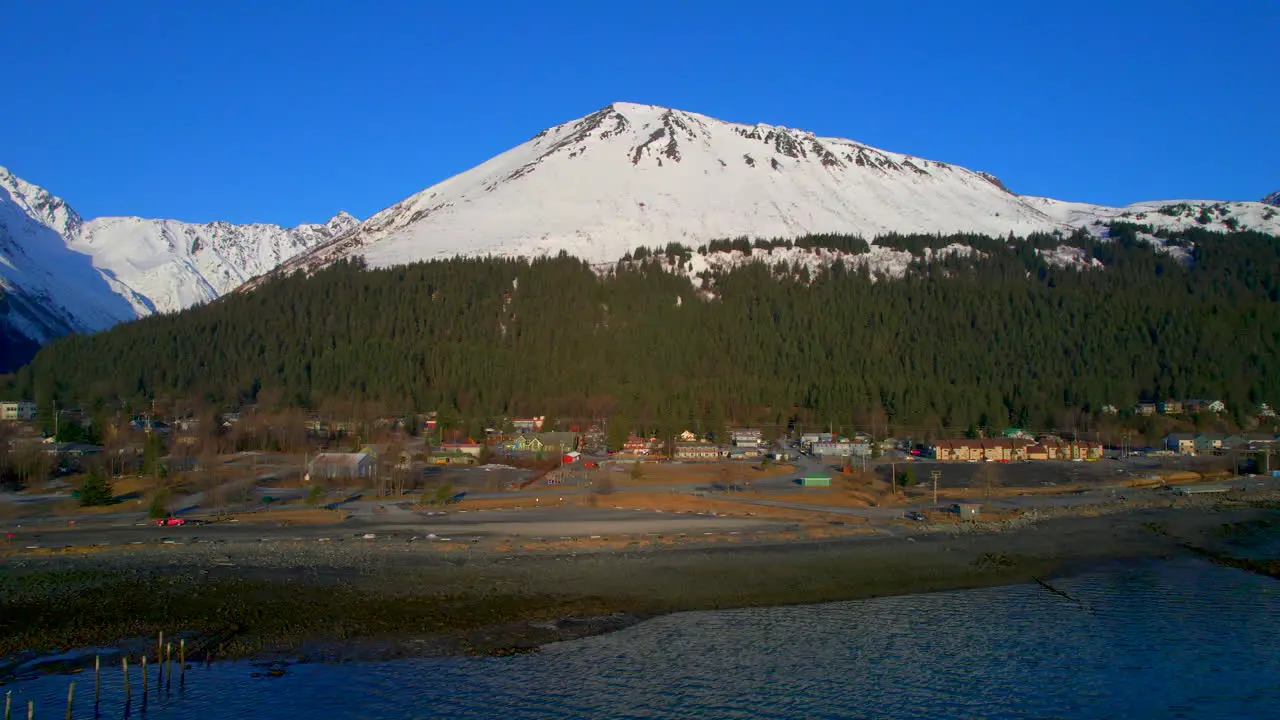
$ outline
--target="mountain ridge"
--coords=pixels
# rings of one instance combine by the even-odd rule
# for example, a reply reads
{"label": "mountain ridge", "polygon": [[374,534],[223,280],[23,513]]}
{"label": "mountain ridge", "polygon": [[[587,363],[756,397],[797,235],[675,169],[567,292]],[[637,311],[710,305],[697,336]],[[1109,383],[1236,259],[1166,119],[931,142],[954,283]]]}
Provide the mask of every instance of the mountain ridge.
{"label": "mountain ridge", "polygon": [[[854,260],[893,277],[910,261],[900,250],[878,246],[873,238],[891,234],[1068,235],[1080,229],[1106,238],[1110,222],[1126,222],[1147,228],[1138,237],[1188,262],[1192,248],[1164,245],[1160,233],[1195,228],[1218,230],[1253,229],[1280,236],[1277,208],[1258,202],[1156,201],[1113,207],[1016,194],[992,173],[778,125],[726,122],[695,112],[619,101],[580,118],[539,131],[529,140],[389,206],[362,222],[341,210],[326,222],[287,228],[269,224],[198,223],[131,217],[83,218],[63,199],[0,168],[0,326],[39,343],[70,332],[92,332],[151,313],[178,311],[293,270],[311,271],[343,258],[359,256],[375,268],[453,256],[537,257],[566,253],[596,264],[614,263],[637,247],[693,246],[728,237],[791,238],[816,234],[858,235],[872,241],[872,253]],[[1083,256],[1078,247],[1063,247],[1054,260],[1070,265]],[[0,371],[14,364],[0,357]]]}
{"label": "mountain ridge", "polygon": [[65,200],[0,166],[0,318],[8,351],[0,357],[0,372],[29,358],[30,350],[16,351],[19,336],[36,345],[72,332],[94,332],[156,312],[173,312],[213,299],[270,270],[293,255],[356,228],[359,220],[341,211],[324,224],[303,224],[291,229],[267,224],[237,225],[225,222],[199,223],[132,217],[104,217],[85,220]]}
{"label": "mountain ridge", "polygon": [[[692,245],[738,236],[772,238],[828,233],[857,234],[869,238],[884,234],[973,232],[990,235],[1067,232],[1083,226],[1097,231],[1116,220],[1176,229],[1198,225],[1222,231],[1242,227],[1280,233],[1280,221],[1265,217],[1262,204],[1206,201],[1154,201],[1120,208],[1018,195],[993,174],[778,125],[727,122],[696,113],[651,105],[617,102],[578,119],[543,130],[524,143],[377,212],[351,232],[291,259],[278,272],[319,268],[339,258],[360,255],[375,268],[456,255],[539,256],[566,252],[594,263],[614,261],[636,246],[660,247],[672,242]],[[1183,205],[1176,214],[1161,209]]]}

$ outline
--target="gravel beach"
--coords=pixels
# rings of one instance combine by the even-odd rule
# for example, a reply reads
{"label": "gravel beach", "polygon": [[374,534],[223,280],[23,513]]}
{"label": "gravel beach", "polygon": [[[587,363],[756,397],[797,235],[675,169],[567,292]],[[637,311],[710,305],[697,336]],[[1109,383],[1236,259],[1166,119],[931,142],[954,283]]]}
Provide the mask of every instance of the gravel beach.
{"label": "gravel beach", "polygon": [[1223,527],[1274,526],[1279,513],[1268,503],[1199,501],[1164,507],[1082,509],[954,529],[921,527],[906,535],[849,536],[827,539],[708,544],[692,538],[671,545],[543,551],[513,550],[486,542],[450,550],[410,537],[305,539],[248,537],[214,542],[156,544],[50,552],[8,551],[0,561],[0,677],[44,654],[76,647],[110,647],[126,653],[143,653],[159,632],[186,639],[193,658],[278,657],[324,660],[461,653],[500,654],[533,651],[542,644],[617,629],[661,614],[679,611],[822,602],[1026,582],[1099,564],[1190,553],[1187,545],[1222,552]]}

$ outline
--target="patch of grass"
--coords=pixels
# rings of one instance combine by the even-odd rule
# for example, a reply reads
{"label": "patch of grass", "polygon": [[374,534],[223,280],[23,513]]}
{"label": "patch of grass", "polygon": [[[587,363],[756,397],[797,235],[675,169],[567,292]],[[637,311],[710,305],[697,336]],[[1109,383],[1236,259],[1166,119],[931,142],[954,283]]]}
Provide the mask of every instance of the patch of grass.
{"label": "patch of grass", "polygon": [[974,568],[981,571],[1014,567],[1018,564],[1016,558],[1003,552],[988,552],[977,558],[973,563]]}

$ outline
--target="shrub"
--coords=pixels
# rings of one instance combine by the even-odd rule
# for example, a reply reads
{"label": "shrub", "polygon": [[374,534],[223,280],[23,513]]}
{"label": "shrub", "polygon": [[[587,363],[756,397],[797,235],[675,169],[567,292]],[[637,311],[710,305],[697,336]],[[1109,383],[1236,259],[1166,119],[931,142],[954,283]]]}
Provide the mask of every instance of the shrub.
{"label": "shrub", "polygon": [[154,519],[162,519],[169,516],[169,506],[170,494],[167,488],[157,489],[152,495],[148,508],[148,517]]}
{"label": "shrub", "polygon": [[110,505],[114,502],[114,495],[112,485],[106,477],[95,472],[89,474],[80,487],[79,496],[80,505],[85,507]]}
{"label": "shrub", "polygon": [[434,497],[434,504],[447,504],[449,500],[454,496],[452,485],[448,483],[445,483],[438,486],[436,489]]}
{"label": "shrub", "polygon": [[305,498],[305,503],[312,506],[320,504],[324,498],[324,491],[321,485],[312,485]]}

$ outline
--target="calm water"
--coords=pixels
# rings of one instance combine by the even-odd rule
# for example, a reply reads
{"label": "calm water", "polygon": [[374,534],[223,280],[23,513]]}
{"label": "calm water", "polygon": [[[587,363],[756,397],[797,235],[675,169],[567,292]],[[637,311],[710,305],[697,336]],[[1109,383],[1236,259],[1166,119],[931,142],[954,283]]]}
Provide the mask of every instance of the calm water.
{"label": "calm water", "polygon": [[[800,607],[682,614],[655,620],[619,633],[555,645],[535,655],[498,659],[451,659],[327,665],[295,665],[281,678],[251,678],[248,664],[225,664],[189,672],[186,690],[150,700],[144,715],[135,702],[131,717],[163,719],[273,717],[360,718],[1122,718],[1280,718],[1280,582],[1195,560],[1092,573],[1055,582],[1080,602],[1062,598],[1036,586],[1020,586]],[[62,717],[68,677],[48,677],[9,686],[18,708],[34,697],[41,717]],[[100,718],[122,717],[118,672],[104,686]],[[79,680],[77,717],[93,717],[91,675]]]}

